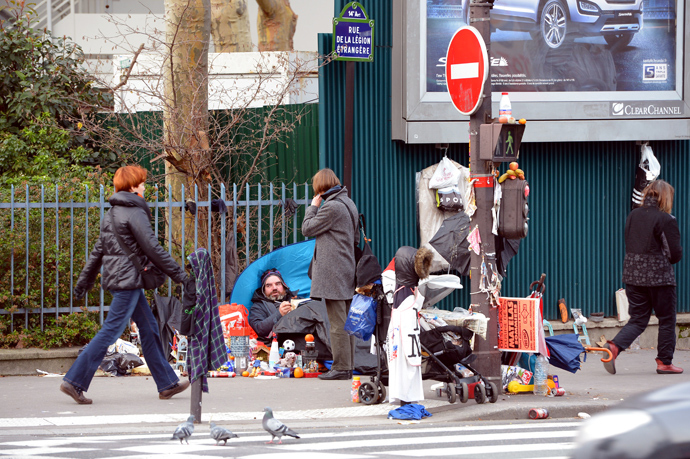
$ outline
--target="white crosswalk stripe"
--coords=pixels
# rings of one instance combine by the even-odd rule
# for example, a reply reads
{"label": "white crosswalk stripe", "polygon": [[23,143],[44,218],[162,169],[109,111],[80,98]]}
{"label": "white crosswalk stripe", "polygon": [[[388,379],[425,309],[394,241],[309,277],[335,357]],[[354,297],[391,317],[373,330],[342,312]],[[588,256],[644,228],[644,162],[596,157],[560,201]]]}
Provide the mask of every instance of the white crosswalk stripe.
{"label": "white crosswalk stripe", "polygon": [[216,446],[208,433],[208,426],[203,424],[197,427],[188,445],[170,440],[169,434],[103,435],[91,435],[38,439],[34,437],[0,442],[0,457],[57,457],[134,459],[159,456],[169,458],[184,457],[188,459],[218,457],[235,457],[245,459],[321,459],[360,459],[388,457],[506,457],[513,459],[539,458],[544,459],[564,459],[570,456],[580,421],[557,421],[535,422],[514,421],[510,423],[484,423],[473,425],[422,426],[418,425],[401,427],[362,429],[333,429],[317,431],[306,429],[300,433],[301,439],[286,438],[282,444],[265,445],[270,436],[261,430],[237,431],[240,438],[231,440],[227,446]]}

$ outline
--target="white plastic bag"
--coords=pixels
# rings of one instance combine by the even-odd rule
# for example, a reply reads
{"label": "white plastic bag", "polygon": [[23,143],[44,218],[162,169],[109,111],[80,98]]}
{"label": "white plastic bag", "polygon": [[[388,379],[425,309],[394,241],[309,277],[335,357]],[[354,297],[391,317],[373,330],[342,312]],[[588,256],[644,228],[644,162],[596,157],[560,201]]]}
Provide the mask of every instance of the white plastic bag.
{"label": "white plastic bag", "polygon": [[451,161],[451,160],[444,156],[444,157],[438,165],[429,182],[429,189],[438,189],[453,186],[457,186],[460,178],[460,171]]}
{"label": "white plastic bag", "polygon": [[641,156],[641,160],[639,166],[645,171],[646,175],[646,180],[649,182],[653,181],[659,176],[660,172],[660,164],[653,152],[652,148],[649,145],[645,144],[641,147],[642,152]]}

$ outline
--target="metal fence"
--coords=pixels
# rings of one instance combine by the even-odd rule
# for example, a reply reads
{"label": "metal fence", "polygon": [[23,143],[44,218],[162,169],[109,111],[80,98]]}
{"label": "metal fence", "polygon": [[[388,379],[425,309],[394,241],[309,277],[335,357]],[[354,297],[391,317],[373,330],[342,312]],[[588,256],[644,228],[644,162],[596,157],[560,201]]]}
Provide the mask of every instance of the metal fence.
{"label": "metal fence", "polygon": [[[102,325],[109,297],[97,280],[98,302],[89,304],[89,297],[77,304],[72,295],[74,284],[97,239],[101,221],[109,208],[105,188],[101,184],[96,200],[89,188],[85,188],[83,201],[59,200],[63,189],[42,186],[31,190],[27,184],[23,191],[12,188],[0,203],[0,244],[3,270],[0,274],[0,315],[11,315],[12,328],[22,315],[25,329],[29,327],[30,318],[43,329],[44,317],[73,312],[82,308],[99,312]],[[229,194],[223,184],[215,190],[209,185],[206,195],[209,199],[199,200],[200,190],[195,186],[189,197],[183,187],[180,200],[173,200],[170,188],[161,190],[156,186],[148,203],[151,210],[155,234],[171,255],[184,267],[188,253],[203,246],[215,255],[214,265],[220,268],[216,275],[221,302],[231,286],[226,285],[226,244],[229,239],[234,246],[240,270],[259,257],[277,247],[304,240],[298,226],[310,201],[308,185],[271,185],[247,185],[241,194],[235,184]],[[173,243],[173,228],[168,219],[178,211],[180,216],[179,240],[186,243]],[[218,207],[219,199],[225,203],[228,212],[208,211],[213,207]],[[191,201],[197,207],[194,215],[185,210]],[[298,205],[296,211],[285,204],[290,198]],[[46,191],[54,195],[54,199],[46,200]],[[172,290],[171,280],[167,279],[167,292]],[[201,233],[206,233],[206,237],[200,241]],[[200,231],[200,226],[212,230]],[[32,200],[32,190],[37,199]]]}

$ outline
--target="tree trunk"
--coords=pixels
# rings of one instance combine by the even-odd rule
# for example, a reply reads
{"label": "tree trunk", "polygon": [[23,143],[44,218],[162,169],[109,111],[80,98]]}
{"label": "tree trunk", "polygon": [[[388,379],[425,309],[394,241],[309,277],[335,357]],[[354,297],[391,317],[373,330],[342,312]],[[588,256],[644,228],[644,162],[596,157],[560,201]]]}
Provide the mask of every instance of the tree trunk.
{"label": "tree trunk", "polygon": [[[163,67],[165,100],[164,119],[164,134],[166,154],[166,186],[172,187],[172,201],[181,201],[181,186],[185,184],[185,194],[187,198],[193,195],[193,184],[199,185],[199,191],[205,195],[210,177],[208,168],[212,159],[208,143],[208,51],[210,36],[211,14],[210,0],[165,0],[166,32],[166,43],[169,48]],[[167,219],[172,227],[173,241],[181,243],[180,232],[182,212],[176,209]]]}
{"label": "tree trunk", "polygon": [[259,6],[257,23],[258,27],[259,51],[291,51],[294,49],[293,40],[298,16],[291,9],[289,0],[256,0]]}
{"label": "tree trunk", "polygon": [[211,0],[211,12],[212,20],[211,31],[213,38],[216,53],[245,52],[253,52],[250,34],[249,16],[248,18],[246,0]]}

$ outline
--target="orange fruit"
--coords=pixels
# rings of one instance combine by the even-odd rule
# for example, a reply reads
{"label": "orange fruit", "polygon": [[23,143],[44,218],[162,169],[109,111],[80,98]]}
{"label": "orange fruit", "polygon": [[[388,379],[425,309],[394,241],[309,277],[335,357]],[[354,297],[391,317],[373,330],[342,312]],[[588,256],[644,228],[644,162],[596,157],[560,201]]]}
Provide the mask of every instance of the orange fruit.
{"label": "orange fruit", "polygon": [[527,121],[527,120],[523,118],[519,120],[519,123],[523,125],[525,125]]}
{"label": "orange fruit", "polygon": [[304,376],[304,372],[301,367],[297,367],[294,369],[294,373],[293,373],[295,378],[301,378]]}
{"label": "orange fruit", "polygon": [[305,341],[308,342],[313,342],[314,340],[314,336],[311,334],[307,334],[305,337]]}
{"label": "orange fruit", "polygon": [[249,372],[245,370],[245,371],[242,372],[242,376],[244,377],[248,377],[249,376]]}

